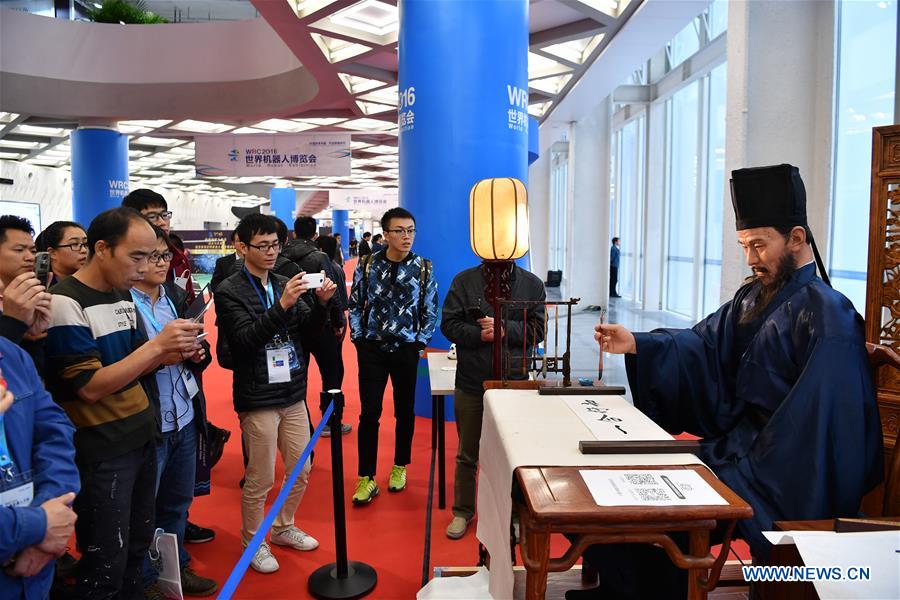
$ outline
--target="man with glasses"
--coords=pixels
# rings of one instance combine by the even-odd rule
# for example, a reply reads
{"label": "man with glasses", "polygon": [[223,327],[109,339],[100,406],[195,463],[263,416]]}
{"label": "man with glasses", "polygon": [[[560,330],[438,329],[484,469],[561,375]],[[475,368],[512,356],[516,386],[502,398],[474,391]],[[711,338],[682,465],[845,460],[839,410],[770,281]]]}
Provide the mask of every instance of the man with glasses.
{"label": "man with glasses", "polygon": [[[166,366],[143,378],[143,385],[156,414],[157,430],[156,452],[157,460],[155,527],[177,535],[182,589],[186,595],[205,596],[213,594],[217,589],[216,581],[196,575],[189,565],[191,557],[184,548],[184,535],[188,511],[194,496],[198,450],[206,451],[206,444],[199,445],[198,441],[206,435],[206,405],[200,377],[202,372],[211,362],[208,343],[203,342],[196,352],[175,364]],[[131,290],[139,318],[139,329],[149,339],[153,339],[168,323],[184,316],[187,305],[185,292],[166,279],[172,255],[168,248],[170,242],[162,228],[154,227],[157,239],[155,252],[150,256],[149,269],[142,280],[136,283]],[[162,600],[165,596],[156,584],[157,574],[147,559],[144,570],[145,600]]]}
{"label": "man with glasses", "polygon": [[[276,220],[269,215],[251,214],[242,219],[237,228],[238,246],[244,258],[243,267],[220,283],[214,295],[220,335],[226,336],[233,357],[233,399],[248,457],[241,503],[242,511],[241,544],[246,548],[264,519],[266,497],[274,484],[276,449],[282,456],[286,478],[292,472],[310,438],[309,419],[305,402],[307,379],[307,367],[303,358],[301,334],[321,331],[336,285],[328,279],[313,293],[308,293],[301,273],[288,279],[273,272],[281,248]],[[318,541],[295,525],[295,515],[308,483],[310,464],[307,460],[272,526],[270,543],[310,552],[319,546]],[[280,569],[268,543],[262,543],[255,553],[250,566],[259,573],[271,573]]]}
{"label": "man with glasses", "polygon": [[351,339],[357,348],[361,407],[358,441],[358,482],[352,499],[355,506],[367,504],[380,492],[375,480],[378,446],[378,432],[385,388],[389,377],[393,388],[395,427],[394,463],[389,477],[388,490],[394,492],[405,490],[415,422],[414,398],[420,352],[426,347],[433,334],[437,320],[437,284],[433,275],[430,261],[411,252],[415,231],[415,219],[409,211],[398,207],[386,211],[381,220],[387,243],[385,249],[361,258],[354,274],[349,304]]}
{"label": "man with glasses", "polygon": [[36,278],[34,272],[36,249],[32,236],[34,232],[29,221],[17,216],[5,215],[0,217],[0,312],[0,334],[18,345],[30,355],[39,373],[43,376],[45,364],[44,353],[44,339],[50,320],[50,296],[45,290],[45,283]]}
{"label": "man with glasses", "polygon": [[77,514],[76,537],[83,554],[78,565],[74,595],[78,599],[142,597],[142,568],[153,534],[155,496],[149,492],[156,485],[156,421],[153,410],[139,378],[156,371],[161,365],[182,362],[182,355],[193,356],[201,345],[197,337],[203,325],[179,319],[169,322],[149,341],[139,332],[134,303],[128,290],[141,281],[150,268],[149,258],[156,249],[156,236],[150,224],[137,212],[128,208],[115,208],[99,214],[88,227],[89,258],[84,268],[55,286],[51,293],[52,318],[47,338],[48,387],[55,400],[61,405],[76,428],[74,440],[82,488],[73,505]]}
{"label": "man with glasses", "polygon": [[[173,213],[169,210],[165,198],[158,193],[145,188],[132,191],[123,199],[122,206],[133,208],[142,214],[150,223],[159,227],[168,234],[170,230],[170,224]],[[170,243],[169,250],[173,255],[167,279],[174,282],[177,286],[186,291],[189,302],[193,301],[196,292],[193,288],[190,262],[183,250]]]}

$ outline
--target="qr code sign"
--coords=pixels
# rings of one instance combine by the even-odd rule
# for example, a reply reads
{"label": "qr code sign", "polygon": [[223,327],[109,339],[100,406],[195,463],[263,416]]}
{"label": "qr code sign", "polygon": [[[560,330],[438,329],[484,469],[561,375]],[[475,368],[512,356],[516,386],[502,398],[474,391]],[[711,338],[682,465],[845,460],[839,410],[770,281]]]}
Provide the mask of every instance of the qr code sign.
{"label": "qr code sign", "polygon": [[654,475],[650,474],[630,474],[623,474],[627,482],[633,485],[656,485],[659,483]]}
{"label": "qr code sign", "polygon": [[671,501],[671,498],[665,489],[661,488],[635,488],[635,492],[642,502],[650,502]]}

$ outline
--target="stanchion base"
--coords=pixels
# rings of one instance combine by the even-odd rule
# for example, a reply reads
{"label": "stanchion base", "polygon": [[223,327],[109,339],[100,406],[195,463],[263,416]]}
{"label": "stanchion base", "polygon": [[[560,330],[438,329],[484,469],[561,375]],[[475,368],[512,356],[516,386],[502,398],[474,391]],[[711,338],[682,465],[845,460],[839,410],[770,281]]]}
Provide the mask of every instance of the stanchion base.
{"label": "stanchion base", "polygon": [[363,597],[373,590],[377,582],[377,574],[374,568],[367,564],[355,561],[348,561],[348,577],[344,579],[338,579],[336,563],[330,563],[319,568],[310,575],[308,581],[308,588],[311,595],[317,599],[328,600],[349,600]]}

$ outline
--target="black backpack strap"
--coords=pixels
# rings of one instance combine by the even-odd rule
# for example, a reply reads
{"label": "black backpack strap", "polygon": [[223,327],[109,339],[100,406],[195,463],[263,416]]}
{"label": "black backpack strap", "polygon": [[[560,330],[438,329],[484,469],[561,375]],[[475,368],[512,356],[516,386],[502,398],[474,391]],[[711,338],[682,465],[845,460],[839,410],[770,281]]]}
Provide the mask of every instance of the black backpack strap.
{"label": "black backpack strap", "polygon": [[361,263],[362,271],[360,286],[360,292],[363,310],[362,315],[362,335],[364,339],[367,334],[368,328],[368,316],[370,307],[367,294],[368,288],[368,280],[373,254],[369,254],[364,256],[360,259]]}
{"label": "black backpack strap", "polygon": [[423,257],[423,265],[420,271],[420,283],[417,326],[417,331],[421,330],[421,317],[424,311],[425,305],[425,299],[427,288],[427,284],[430,278],[432,269],[432,262],[428,259]]}

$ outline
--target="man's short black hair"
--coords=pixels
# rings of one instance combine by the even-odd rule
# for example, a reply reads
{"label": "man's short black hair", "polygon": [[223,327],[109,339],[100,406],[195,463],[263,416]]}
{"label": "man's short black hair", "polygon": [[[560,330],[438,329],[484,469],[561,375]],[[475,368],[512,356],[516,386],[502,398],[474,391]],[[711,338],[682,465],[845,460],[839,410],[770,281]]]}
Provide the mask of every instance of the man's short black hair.
{"label": "man's short black hair", "polygon": [[167,235],[167,243],[169,246],[173,246],[182,252],[186,251],[185,250],[185,246],[183,241],[181,237],[173,232],[168,234]]}
{"label": "man's short black hair", "polygon": [[341,233],[337,232],[333,234],[333,237],[337,238],[341,236]]}
{"label": "man's short black hair", "polygon": [[56,248],[62,240],[66,229],[71,228],[78,228],[84,230],[83,226],[76,222],[70,221],[55,221],[42,231],[35,240],[35,245],[39,251],[45,252],[52,248]]}
{"label": "man's short black hair", "polygon": [[362,239],[364,240],[368,240],[371,236],[372,235],[371,232],[365,232],[364,234],[363,232]]}
{"label": "man's short black hair", "polygon": [[372,239],[373,243],[378,243],[379,240],[383,239],[383,235],[380,233],[376,234],[375,234]]}
{"label": "man's short black hair", "polygon": [[34,231],[30,221],[22,217],[14,215],[4,215],[0,217],[0,243],[6,242],[6,230],[18,230],[33,235]]}
{"label": "man's short black hair", "polygon": [[278,233],[278,229],[275,218],[270,215],[258,213],[255,213],[244,216],[240,221],[236,229],[237,235],[241,242],[248,244],[254,235]]}
{"label": "man's short black hair", "polygon": [[168,207],[165,198],[160,194],[150,189],[142,188],[133,191],[126,195],[122,202],[122,206],[132,208],[139,212],[149,208],[160,207],[167,211]]}
{"label": "man's short black hair", "polygon": [[298,238],[308,240],[312,239],[317,231],[318,228],[316,220],[310,216],[300,216],[295,219],[294,226],[294,231]]}
{"label": "man's short black hair", "polygon": [[385,212],[381,219],[381,226],[383,230],[388,230],[391,219],[411,219],[415,225],[415,217],[407,210],[401,207],[394,207]]}
{"label": "man's short black hair", "polygon": [[275,216],[272,216],[275,222],[278,231],[276,231],[279,243],[283,246],[286,244],[288,237],[288,229],[286,224],[279,218]]}
{"label": "man's short black hair", "polygon": [[168,234],[160,227],[156,225],[151,223],[153,229],[157,239],[165,242],[167,246],[171,245],[174,234]]}
{"label": "man's short black hair", "polygon": [[150,224],[139,211],[129,207],[124,206],[104,211],[92,220],[87,231],[89,258],[94,255],[97,243],[102,240],[106,242],[108,246],[114,247],[125,237],[132,222],[137,221]]}
{"label": "man's short black hair", "polygon": [[618,237],[613,237],[612,239],[612,243],[614,244],[619,241],[620,238]]}

